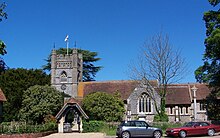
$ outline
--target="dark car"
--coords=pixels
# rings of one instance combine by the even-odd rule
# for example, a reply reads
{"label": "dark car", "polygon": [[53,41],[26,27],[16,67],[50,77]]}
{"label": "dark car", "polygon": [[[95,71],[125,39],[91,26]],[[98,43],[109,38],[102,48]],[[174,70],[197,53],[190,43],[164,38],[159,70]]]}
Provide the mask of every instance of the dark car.
{"label": "dark car", "polygon": [[166,135],[168,136],[172,136],[184,138],[188,136],[199,135],[206,135],[213,136],[216,132],[220,132],[220,125],[217,125],[211,124],[207,122],[189,122],[187,123],[181,127],[175,128],[170,128],[166,129]]}
{"label": "dark car", "polygon": [[133,121],[125,121],[121,122],[121,123],[118,127],[116,133],[117,136],[120,137],[124,138],[137,137],[149,137],[160,138],[162,135],[162,130],[160,128],[156,128],[149,126],[150,125],[145,122],[146,121],[135,120]]}

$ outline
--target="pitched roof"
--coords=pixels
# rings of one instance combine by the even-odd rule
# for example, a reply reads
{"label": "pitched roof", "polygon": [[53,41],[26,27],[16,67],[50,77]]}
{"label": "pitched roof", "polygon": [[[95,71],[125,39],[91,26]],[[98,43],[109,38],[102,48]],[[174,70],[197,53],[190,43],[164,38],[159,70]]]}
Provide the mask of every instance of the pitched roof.
{"label": "pitched roof", "polygon": [[189,90],[189,86],[187,85],[176,84],[174,85],[169,85],[167,89],[166,102],[167,105],[171,105],[186,104],[191,104],[191,98]]}
{"label": "pitched roof", "polygon": [[[115,92],[119,92],[121,94],[121,98],[124,100],[128,99],[130,95],[139,84],[139,81],[129,80],[125,80],[121,81],[109,81],[95,82],[97,81],[89,82],[80,82],[79,84],[78,95],[83,98],[84,97],[89,94],[95,92],[105,92],[111,94]],[[192,84],[172,84],[168,85],[168,91],[166,97],[166,104],[169,105],[187,104],[191,104],[193,96],[192,90],[191,89],[194,85],[198,88],[196,92],[197,96],[197,100],[201,100],[206,98],[206,97],[210,92],[208,86],[205,84],[194,83]],[[157,92],[158,91],[157,86],[158,86],[158,82],[154,80],[149,82]]]}
{"label": "pitched roof", "polygon": [[137,88],[138,82],[136,81],[105,81],[101,82],[83,82],[79,83],[79,91],[83,93],[83,97],[84,97],[89,94],[95,92],[105,92],[111,94],[116,93],[114,92],[119,92],[121,94],[121,98],[124,100],[128,98],[130,94],[134,89],[136,86]]}
{"label": "pitched roof", "polygon": [[[138,81],[130,80],[121,80],[117,81],[109,81],[95,82],[97,81],[89,82],[80,82],[79,84],[78,95],[81,95],[79,96],[84,97],[90,93],[97,92],[105,92],[110,94],[114,94],[115,92],[119,92],[121,94],[121,98],[124,100],[128,99],[128,98],[133,91],[139,84],[139,82]],[[157,83],[157,81],[150,81],[151,85],[156,85]]]}
{"label": "pitched roof", "polygon": [[[204,99],[209,95],[210,91],[210,90],[207,84],[203,83],[197,83],[195,84],[191,84],[190,87],[191,88],[195,85],[196,88],[198,88],[196,92],[196,99],[199,100],[203,100]],[[192,94],[193,97],[193,92],[191,92]]]}
{"label": "pitched roof", "polygon": [[166,98],[166,104],[190,104],[192,102],[193,98],[193,91],[191,90],[194,85],[197,88],[196,93],[196,100],[202,100],[206,98],[209,95],[210,91],[207,84],[195,83],[191,83],[193,84],[173,84],[168,86],[168,90]]}
{"label": "pitched roof", "polygon": [[5,96],[2,90],[0,88],[0,101],[7,101]]}
{"label": "pitched roof", "polygon": [[56,117],[57,121],[58,120],[64,115],[62,114],[65,114],[67,110],[70,110],[68,109],[73,107],[77,109],[78,109],[78,110],[82,116],[86,119],[88,119],[89,118],[78,103],[76,99],[72,98],[70,98],[64,105],[55,117]]}

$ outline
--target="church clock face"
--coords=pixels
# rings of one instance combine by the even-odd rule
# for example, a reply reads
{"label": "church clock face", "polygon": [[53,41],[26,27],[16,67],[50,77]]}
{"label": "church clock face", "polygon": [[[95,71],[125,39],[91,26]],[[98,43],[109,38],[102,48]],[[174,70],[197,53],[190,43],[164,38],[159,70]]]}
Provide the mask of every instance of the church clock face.
{"label": "church clock face", "polygon": [[68,87],[64,84],[61,85],[61,90],[66,90],[66,87]]}

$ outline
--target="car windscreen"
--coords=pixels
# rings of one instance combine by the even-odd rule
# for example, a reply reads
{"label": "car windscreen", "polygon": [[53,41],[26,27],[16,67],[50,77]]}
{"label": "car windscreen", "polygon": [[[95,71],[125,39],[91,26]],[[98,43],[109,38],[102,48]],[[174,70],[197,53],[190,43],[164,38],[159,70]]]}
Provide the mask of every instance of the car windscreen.
{"label": "car windscreen", "polygon": [[183,127],[192,127],[194,124],[194,122],[189,122],[185,124],[184,123]]}
{"label": "car windscreen", "polygon": [[135,122],[131,121],[124,121],[119,125],[122,126],[135,126]]}
{"label": "car windscreen", "polygon": [[184,125],[182,126],[185,127],[194,127],[192,126],[196,127],[194,126],[200,126],[202,124],[199,122],[189,122]]}

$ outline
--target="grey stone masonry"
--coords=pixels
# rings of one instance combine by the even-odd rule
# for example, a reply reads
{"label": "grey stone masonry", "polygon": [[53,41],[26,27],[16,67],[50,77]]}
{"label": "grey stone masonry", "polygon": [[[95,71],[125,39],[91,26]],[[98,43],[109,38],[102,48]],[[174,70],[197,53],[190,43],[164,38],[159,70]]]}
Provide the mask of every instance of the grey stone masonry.
{"label": "grey stone masonry", "polygon": [[67,94],[72,97],[77,97],[78,87],[78,83],[82,81],[83,63],[82,54],[78,53],[77,49],[73,49],[73,50],[72,54],[66,55],[68,54],[58,54],[57,55],[56,50],[52,50],[51,59],[51,85],[55,87],[58,90]]}
{"label": "grey stone masonry", "polygon": [[[151,85],[148,81],[144,80],[142,80],[139,85],[140,86],[136,87],[129,97],[127,101],[129,101],[128,103],[130,107],[130,109],[127,109],[131,111],[131,116],[134,115],[139,118],[140,116],[144,116],[146,120],[152,120],[152,118],[156,113],[157,115],[154,102],[157,102],[157,105],[160,106],[160,97],[156,91],[155,90],[153,86],[151,86]],[[138,103],[139,99],[143,93],[144,93],[148,94],[151,98],[155,100],[152,100],[151,105],[152,111],[149,113],[147,113],[139,112],[139,107]]]}

